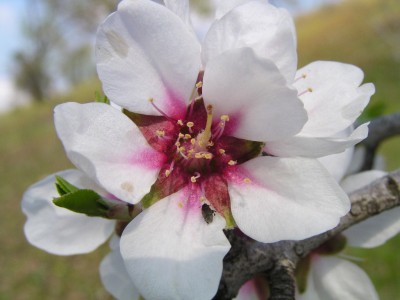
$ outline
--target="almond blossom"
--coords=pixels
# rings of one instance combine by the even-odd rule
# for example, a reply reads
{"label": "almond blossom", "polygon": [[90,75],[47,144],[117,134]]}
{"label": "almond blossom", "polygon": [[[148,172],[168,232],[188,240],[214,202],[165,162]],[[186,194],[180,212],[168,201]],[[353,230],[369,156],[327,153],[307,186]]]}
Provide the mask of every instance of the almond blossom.
{"label": "almond blossom", "polygon": [[62,255],[67,255],[87,253],[92,251],[102,244],[110,237],[114,230],[115,225],[115,221],[97,217],[88,217],[85,215],[76,213],[57,206],[52,202],[53,198],[58,196],[55,176],[60,176],[67,180],[72,184],[80,188],[92,189],[103,195],[107,194],[104,190],[86,176],[80,170],[66,170],[49,176],[33,185],[24,193],[21,206],[23,213],[27,216],[27,221],[24,226],[24,233],[30,243],[39,248],[53,254]]}
{"label": "almond blossom", "polygon": [[124,0],[99,28],[96,46],[97,70],[107,97],[124,110],[100,103],[65,103],[55,108],[55,125],[68,157],[75,166],[114,197],[143,208],[142,212],[127,225],[121,237],[120,250],[126,272],[141,295],[146,299],[210,299],[216,293],[222,270],[222,259],[231,247],[222,230],[237,227],[246,235],[261,242],[273,242],[286,239],[303,239],[333,228],[350,208],[348,197],[328,172],[315,157],[343,151],[366,136],[367,128],[365,124],[353,131],[351,125],[361,112],[373,92],[373,85],[359,86],[363,76],[358,68],[340,63],[320,62],[297,72],[296,40],[293,22],[288,13],[263,1],[234,1],[228,5],[223,0],[216,19],[201,46],[191,27],[187,1],[165,1],[164,5],[148,0]]}

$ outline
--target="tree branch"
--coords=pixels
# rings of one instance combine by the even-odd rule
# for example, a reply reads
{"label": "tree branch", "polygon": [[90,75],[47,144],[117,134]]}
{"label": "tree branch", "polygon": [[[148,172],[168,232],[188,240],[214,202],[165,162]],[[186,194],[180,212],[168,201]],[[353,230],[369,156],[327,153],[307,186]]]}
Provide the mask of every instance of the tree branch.
{"label": "tree branch", "polygon": [[363,171],[372,169],[373,162],[378,148],[381,142],[388,138],[395,136],[400,134],[400,113],[394,113],[394,114],[383,116],[378,118],[371,121],[369,127],[369,134],[367,138],[360,143],[360,145],[364,146],[366,151],[364,159],[363,164],[360,171]]}
{"label": "tree branch", "polygon": [[300,241],[284,241],[268,244],[257,242],[244,237],[236,231],[231,231],[226,233],[231,243],[232,248],[224,260],[224,268],[218,291],[214,299],[232,299],[244,283],[258,274],[266,274],[269,284],[270,300],[294,300],[295,289],[294,270],[299,260],[307,255],[313,250],[334,236],[353,225],[375,215],[400,205],[400,169],[374,182],[370,185],[354,192],[350,196],[352,207],[349,213],[343,217],[337,227],[319,235]]}

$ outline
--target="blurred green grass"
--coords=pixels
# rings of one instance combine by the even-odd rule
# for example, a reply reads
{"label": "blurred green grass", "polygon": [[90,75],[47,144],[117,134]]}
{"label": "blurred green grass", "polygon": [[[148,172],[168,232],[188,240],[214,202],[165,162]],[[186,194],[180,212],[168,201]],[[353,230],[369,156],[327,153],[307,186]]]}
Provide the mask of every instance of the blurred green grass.
{"label": "blurred green grass", "polygon": [[[1,176],[0,195],[2,204],[0,222],[1,253],[0,258],[0,299],[111,299],[101,286],[98,273],[98,265],[102,258],[109,250],[106,244],[92,254],[69,257],[61,257],[50,255],[29,245],[26,241],[22,229],[25,219],[20,210],[20,200],[27,187],[50,173],[72,167],[66,158],[54,130],[52,113],[54,105],[66,101],[88,102],[94,100],[94,92],[101,89],[97,79],[82,84],[66,95],[56,97],[51,101],[26,108],[22,108],[0,117],[0,172]],[[299,67],[315,60],[333,60],[346,62],[360,66],[366,74],[365,82],[373,82],[378,90],[371,102],[371,108],[365,117],[373,116],[378,109],[382,113],[391,113],[400,110],[400,62],[396,55],[396,45],[391,45],[387,39],[400,17],[400,5],[397,1],[361,0],[346,1],[339,6],[330,6],[310,15],[301,17],[297,22],[299,49]],[[383,247],[370,250],[351,250],[351,254],[366,258],[360,265],[366,269],[375,284],[382,299],[396,299],[400,293],[400,252],[400,236],[391,240]],[[383,145],[381,152],[386,158],[389,170],[400,168],[400,141],[395,139]]]}

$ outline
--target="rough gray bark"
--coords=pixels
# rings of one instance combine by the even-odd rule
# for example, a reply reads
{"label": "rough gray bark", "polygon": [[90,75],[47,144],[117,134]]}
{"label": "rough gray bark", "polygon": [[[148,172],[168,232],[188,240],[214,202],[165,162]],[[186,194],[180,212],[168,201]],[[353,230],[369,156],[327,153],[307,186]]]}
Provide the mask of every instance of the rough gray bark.
{"label": "rough gray bark", "polygon": [[351,194],[350,199],[352,203],[352,207],[349,213],[343,217],[337,227],[329,231],[302,241],[281,241],[276,243],[266,244],[254,241],[243,237],[235,232],[226,232],[233,248],[224,259],[224,268],[218,292],[213,299],[232,299],[244,283],[258,274],[264,274],[269,281],[270,300],[293,300],[295,292],[294,272],[296,264],[313,250],[334,236],[351,226],[372,216],[400,205],[400,169]]}
{"label": "rough gray bark", "polygon": [[365,147],[365,155],[361,171],[370,170],[372,167],[376,152],[381,142],[396,135],[400,135],[400,113],[394,113],[394,114],[383,116],[373,120],[369,126],[369,134],[367,138],[360,143],[360,147],[361,146]]}

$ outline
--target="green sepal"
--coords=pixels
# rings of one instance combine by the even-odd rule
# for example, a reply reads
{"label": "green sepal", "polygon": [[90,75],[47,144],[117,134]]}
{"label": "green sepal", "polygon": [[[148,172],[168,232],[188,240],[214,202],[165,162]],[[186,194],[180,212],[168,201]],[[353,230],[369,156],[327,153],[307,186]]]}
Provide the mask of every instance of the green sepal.
{"label": "green sepal", "polygon": [[78,191],[79,189],[75,186],[70,183],[61,177],[59,176],[55,176],[56,181],[55,186],[56,184],[56,188],[60,196],[61,196]]}
{"label": "green sepal", "polygon": [[107,218],[108,216],[107,212],[109,208],[106,203],[102,198],[102,197],[92,190],[84,189],[76,190],[76,191],[65,194],[60,197],[53,199],[53,203],[56,205],[78,213],[82,213],[92,217],[100,217]]}
{"label": "green sepal", "polygon": [[301,258],[296,267],[295,272],[296,284],[300,294],[302,294],[306,291],[307,285],[307,280],[310,269],[311,259],[311,257],[312,256],[308,255],[302,258]]}
{"label": "green sepal", "polygon": [[110,104],[110,101],[107,96],[103,95],[97,91],[95,93],[95,102],[107,104]]}

